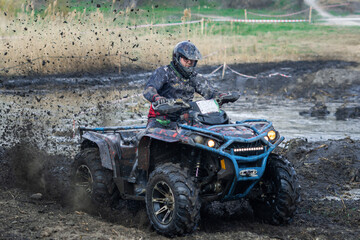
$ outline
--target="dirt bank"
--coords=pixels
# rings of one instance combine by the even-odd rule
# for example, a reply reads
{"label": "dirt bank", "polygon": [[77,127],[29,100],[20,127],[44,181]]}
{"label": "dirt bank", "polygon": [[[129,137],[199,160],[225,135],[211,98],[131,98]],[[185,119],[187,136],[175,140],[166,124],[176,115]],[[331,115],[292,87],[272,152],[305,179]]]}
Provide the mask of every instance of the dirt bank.
{"label": "dirt bank", "polygon": [[[150,227],[143,204],[132,202],[120,202],[115,210],[110,212],[103,210],[91,214],[78,211],[72,207],[72,198],[69,184],[72,160],[78,149],[78,138],[76,130],[78,126],[106,126],[140,124],[145,122],[149,105],[141,96],[141,89],[149,73],[140,72],[131,74],[91,77],[65,78],[56,77],[37,79],[9,79],[1,81],[0,98],[0,143],[0,233],[0,239],[32,239],[36,238],[53,239],[166,239],[154,232]],[[309,142],[304,138],[290,140],[279,151],[287,157],[295,165],[302,188],[302,200],[296,217],[290,225],[277,227],[257,222],[252,215],[252,211],[246,201],[231,202],[226,204],[214,203],[210,211],[203,216],[199,229],[193,234],[182,239],[239,239],[355,239],[359,236],[360,212],[359,208],[360,194],[360,140],[344,139]],[[211,77],[216,85],[224,89],[241,91],[243,99],[259,98],[259,103],[281,98],[293,100],[295,104],[305,100],[314,102],[331,100],[340,103],[354,105],[359,104],[360,73],[353,69],[357,63],[335,61],[325,62],[288,62],[268,64],[254,64],[230,66],[240,73],[257,76],[257,79],[247,79],[227,71],[224,80],[213,80],[222,76],[220,72]],[[217,66],[200,68],[201,73],[209,73],[217,67]],[[256,108],[258,103],[254,102],[251,107]],[[288,77],[281,76],[274,73],[280,73]]]}

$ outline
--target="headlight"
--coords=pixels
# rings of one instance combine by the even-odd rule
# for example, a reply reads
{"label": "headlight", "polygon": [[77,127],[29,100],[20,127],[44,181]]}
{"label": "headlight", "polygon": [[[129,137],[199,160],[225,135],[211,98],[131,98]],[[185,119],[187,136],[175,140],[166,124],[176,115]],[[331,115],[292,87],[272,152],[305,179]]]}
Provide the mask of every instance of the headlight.
{"label": "headlight", "polygon": [[196,135],[194,136],[193,134],[192,139],[193,139],[195,143],[200,144],[207,146],[211,148],[213,148],[217,146],[217,142],[214,140],[210,138],[205,137],[200,135]]}
{"label": "headlight", "polygon": [[272,130],[268,132],[267,135],[268,139],[271,141],[276,139],[277,135],[275,131],[273,130]]}
{"label": "headlight", "polygon": [[204,140],[204,138],[202,136],[198,135],[194,138],[194,140],[195,142],[201,144],[203,144]]}
{"label": "headlight", "polygon": [[213,148],[216,144],[214,140],[210,139],[207,141],[208,148],[209,147]]}

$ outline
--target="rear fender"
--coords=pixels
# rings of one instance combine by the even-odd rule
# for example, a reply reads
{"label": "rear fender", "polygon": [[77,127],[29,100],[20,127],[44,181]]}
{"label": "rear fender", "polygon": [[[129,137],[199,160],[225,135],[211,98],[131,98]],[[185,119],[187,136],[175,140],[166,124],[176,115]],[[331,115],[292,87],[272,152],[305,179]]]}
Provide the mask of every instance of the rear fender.
{"label": "rear fender", "polygon": [[[82,144],[84,147],[86,140],[96,143],[99,149],[102,167],[115,171],[116,167],[115,166],[115,159],[120,160],[121,156],[120,147],[119,149],[120,136],[116,134],[102,134],[95,132],[87,132],[82,135],[82,139],[86,139]],[[116,172],[114,176],[117,176]]]}

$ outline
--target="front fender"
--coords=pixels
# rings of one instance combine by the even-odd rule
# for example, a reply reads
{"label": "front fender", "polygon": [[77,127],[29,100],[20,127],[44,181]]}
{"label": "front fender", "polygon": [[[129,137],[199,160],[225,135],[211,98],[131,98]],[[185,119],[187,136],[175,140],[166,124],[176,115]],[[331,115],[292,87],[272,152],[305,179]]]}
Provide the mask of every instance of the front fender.
{"label": "front fender", "polygon": [[152,131],[144,135],[140,140],[138,146],[138,168],[148,172],[151,164],[152,164],[150,158],[151,154],[153,154],[151,151],[151,145],[155,142],[160,142],[164,144],[172,144],[180,142],[182,142],[181,136],[175,131],[174,130],[154,129],[154,131]]}
{"label": "front fender", "polygon": [[176,130],[160,128],[149,128],[144,136],[166,142],[171,142],[169,143],[177,142],[181,141],[180,136],[180,135]]}
{"label": "front fender", "polygon": [[96,143],[99,149],[102,167],[115,171],[115,159],[116,159],[120,160],[121,156],[121,153],[119,147],[120,137],[119,135],[111,134],[102,134],[95,132],[87,132],[82,135],[82,139],[83,138],[89,141]]}
{"label": "front fender", "polygon": [[143,170],[147,172],[149,168],[150,164],[150,151],[151,137],[147,136],[143,136],[139,142],[138,149],[138,168]]}

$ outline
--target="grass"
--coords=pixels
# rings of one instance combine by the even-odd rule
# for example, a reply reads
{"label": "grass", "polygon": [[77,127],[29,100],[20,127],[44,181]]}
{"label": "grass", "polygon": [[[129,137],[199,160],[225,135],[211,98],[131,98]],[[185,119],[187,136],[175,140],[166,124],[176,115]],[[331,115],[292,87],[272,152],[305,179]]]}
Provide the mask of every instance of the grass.
{"label": "grass", "polygon": [[[306,23],[262,24],[219,22],[205,21],[203,27],[201,23],[189,25],[130,29],[126,26],[175,22],[186,20],[202,19],[194,13],[209,15],[214,14],[225,16],[233,16],[241,14],[242,10],[225,9],[216,11],[210,8],[195,8],[185,13],[182,8],[162,8],[150,7],[132,10],[126,9],[114,11],[115,7],[102,5],[100,9],[83,8],[80,12],[82,5],[66,13],[58,10],[58,5],[52,5],[40,10],[36,13],[30,9],[18,12],[16,16],[5,15],[0,10],[0,37],[4,38],[0,41],[0,76],[17,76],[63,74],[85,72],[116,72],[123,71],[129,68],[138,68],[151,70],[161,65],[169,63],[174,45],[181,40],[189,39],[197,45],[205,58],[199,64],[219,65],[223,63],[266,62],[293,60],[339,59],[360,62],[360,51],[358,41],[360,34],[360,29],[356,27],[332,27]],[[83,4],[90,1],[78,1]]]}

